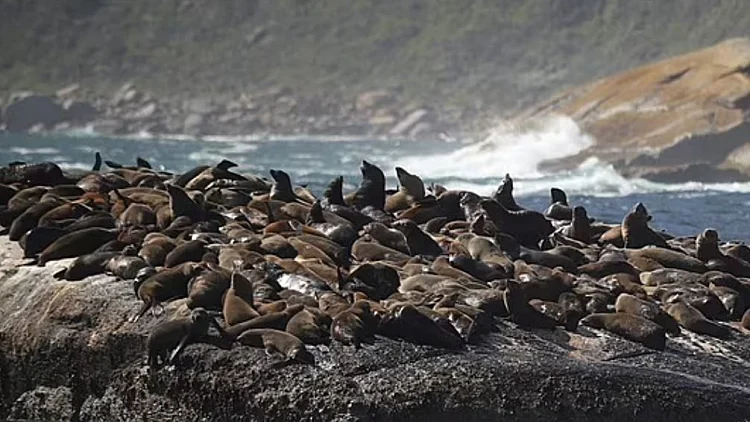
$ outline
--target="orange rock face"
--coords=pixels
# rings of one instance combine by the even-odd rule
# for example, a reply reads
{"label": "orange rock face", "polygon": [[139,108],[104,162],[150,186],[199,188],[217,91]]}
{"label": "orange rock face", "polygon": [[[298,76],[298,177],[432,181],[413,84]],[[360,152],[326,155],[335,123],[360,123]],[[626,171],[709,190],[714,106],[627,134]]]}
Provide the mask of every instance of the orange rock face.
{"label": "orange rock face", "polygon": [[714,46],[628,71],[568,90],[525,112],[521,117],[528,118],[551,113],[565,114],[576,120],[582,129],[595,137],[596,143],[576,156],[547,163],[548,167],[561,169],[574,167],[584,159],[594,156],[611,163],[625,176],[639,176],[658,181],[672,182],[693,180],[711,182],[750,179],[750,38],[728,40]]}

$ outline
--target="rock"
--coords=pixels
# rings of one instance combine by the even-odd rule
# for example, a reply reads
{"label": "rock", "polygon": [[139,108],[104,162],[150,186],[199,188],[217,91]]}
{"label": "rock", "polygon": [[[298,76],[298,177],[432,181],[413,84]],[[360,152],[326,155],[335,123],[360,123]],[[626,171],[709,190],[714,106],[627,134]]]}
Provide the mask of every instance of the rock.
{"label": "rock", "polygon": [[365,92],[358,95],[355,101],[355,108],[360,111],[367,110],[378,107],[393,101],[393,94],[387,90],[381,90],[374,90]]}
{"label": "rock", "polygon": [[427,117],[429,113],[426,109],[421,108],[411,112],[391,129],[389,133],[395,136],[401,136],[405,134],[418,123]]}
{"label": "rock", "polygon": [[202,124],[203,126],[204,119],[202,115],[193,113],[186,117],[183,125],[183,129],[185,133],[190,134],[196,134],[200,133]]}
{"label": "rock", "polygon": [[152,102],[143,106],[133,113],[128,116],[129,119],[134,120],[140,120],[147,119],[152,117],[156,114],[157,110],[157,103]]}
{"label": "rock", "polygon": [[112,103],[115,105],[119,105],[137,100],[138,93],[135,89],[133,84],[129,82],[129,83],[124,84],[121,88],[117,90],[113,96]]}
{"label": "rock", "polygon": [[731,174],[741,174],[737,180],[748,180],[750,176],[750,162],[746,154],[750,119],[750,38],[728,40],[711,47],[634,69],[589,84],[569,89],[519,115],[522,120],[548,114],[564,114],[573,118],[584,131],[594,136],[596,143],[574,156],[546,163],[542,166],[554,170],[571,169],[589,157],[596,157],[614,165],[617,170],[627,176],[641,175],[652,180],[705,181],[723,180]]}
{"label": "rock", "polygon": [[106,135],[115,135],[127,133],[126,126],[122,121],[114,119],[107,119],[94,122],[91,126],[93,131],[99,134]]}
{"label": "rock", "polygon": [[392,126],[396,121],[396,117],[390,114],[384,114],[380,115],[376,115],[370,118],[368,121],[369,124],[375,126]]}
{"label": "rock", "polygon": [[66,120],[77,124],[87,123],[93,120],[98,116],[99,112],[94,106],[87,102],[70,100],[66,102],[64,106],[66,113]]}
{"label": "rock", "polygon": [[40,125],[46,129],[50,129],[66,119],[66,113],[62,106],[58,104],[51,98],[47,96],[37,95],[29,95],[8,105],[5,111],[5,119],[8,132],[24,132],[36,125]]}
{"label": "rock", "polygon": [[11,419],[18,419],[44,421],[71,421],[75,420],[75,414],[73,406],[73,395],[70,388],[63,387],[50,388],[42,386],[30,391],[23,393],[15,402],[11,410],[10,415]]}
{"label": "rock", "polygon": [[428,133],[432,130],[432,125],[428,123],[424,122],[421,122],[417,124],[409,131],[409,136],[411,137],[415,137]]}
{"label": "rock", "polygon": [[212,99],[203,97],[205,98],[199,98],[193,99],[186,101],[184,105],[184,109],[189,112],[203,115],[208,114],[214,111],[214,107]]}
{"label": "rock", "polygon": [[76,83],[69,85],[59,90],[54,94],[58,98],[64,98],[68,97],[80,90],[80,84]]}
{"label": "rock", "polygon": [[[42,420],[76,420],[80,421],[131,420],[196,421],[264,420],[287,421],[312,420],[355,421],[396,420],[602,420],[619,421],[672,419],[686,421],[747,419],[750,337],[738,334],[734,340],[716,340],[694,335],[689,339],[668,339],[667,352],[657,354],[639,345],[608,334],[580,328],[578,332],[523,330],[504,321],[479,344],[461,352],[450,351],[378,337],[374,344],[357,350],[333,343],[327,349],[311,347],[317,365],[277,365],[263,350],[237,346],[225,351],[209,345],[189,345],[173,367],[147,372],[145,365],[145,337],[160,320],[149,314],[135,324],[125,322],[141,304],[132,293],[132,282],[101,275],[74,282],[56,280],[52,275],[73,259],[50,262],[46,267],[22,266],[21,249],[4,236],[0,238],[0,316],[0,361],[0,415]],[[176,307],[168,305],[164,311],[173,315]]]}

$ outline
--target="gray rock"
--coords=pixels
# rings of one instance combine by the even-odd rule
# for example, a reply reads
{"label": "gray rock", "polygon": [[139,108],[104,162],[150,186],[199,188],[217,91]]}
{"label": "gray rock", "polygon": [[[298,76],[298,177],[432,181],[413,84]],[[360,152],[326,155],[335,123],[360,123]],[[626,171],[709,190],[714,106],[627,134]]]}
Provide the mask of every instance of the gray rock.
{"label": "gray rock", "polygon": [[187,116],[184,121],[183,128],[186,133],[192,133],[200,131],[201,126],[203,125],[204,119],[202,115],[193,113]]}
{"label": "gray rock", "polygon": [[82,101],[67,101],[65,105],[66,117],[69,122],[80,124],[89,122],[95,119],[99,115],[99,111],[90,103]]}
{"label": "gray rock", "polygon": [[68,97],[76,92],[80,90],[80,84],[76,83],[75,83],[65,87],[60,89],[61,90],[56,91],[55,96],[59,98],[64,98]]}
{"label": "gray rock", "polygon": [[400,136],[404,135],[413,127],[428,116],[429,112],[425,109],[420,108],[411,112],[391,129],[389,133],[396,136]]}
{"label": "gray rock", "polygon": [[[733,340],[719,340],[689,333],[668,340],[666,352],[656,352],[604,332],[580,327],[578,332],[523,330],[508,322],[498,320],[496,332],[487,336],[481,344],[455,352],[378,337],[374,344],[358,350],[334,343],[328,348],[311,348],[317,365],[279,365],[262,350],[238,346],[226,351],[209,345],[189,345],[174,366],[149,373],[144,366],[146,335],[160,321],[149,314],[135,324],[125,322],[141,305],[132,293],[132,283],[102,275],[75,282],[58,281],[51,276],[73,260],[51,261],[46,267],[22,266],[21,250],[4,236],[0,238],[0,317],[0,415],[17,414],[24,417],[42,416],[19,412],[37,403],[66,402],[66,389],[72,393],[73,413],[78,421],[129,420],[192,421],[206,420],[343,421],[496,421],[560,420],[582,422],[603,420],[616,421],[663,420],[697,421],[712,420],[747,420],[750,416],[750,337],[738,333]],[[62,391],[54,399],[32,400],[26,393],[43,386]],[[177,312],[177,306],[166,306],[164,319]]]}
{"label": "gray rock", "polygon": [[157,110],[157,103],[152,102],[143,106],[133,113],[128,116],[131,120],[140,120],[147,119],[152,117],[156,114]]}
{"label": "gray rock", "polygon": [[209,98],[203,97],[205,98],[197,98],[186,101],[184,105],[184,109],[189,112],[203,115],[208,114],[214,111],[213,101]]}
{"label": "gray rock", "polygon": [[73,395],[70,388],[64,387],[50,388],[42,386],[30,391],[23,393],[15,402],[11,410],[10,415],[11,419],[18,419],[42,421],[73,421],[75,417],[75,412],[73,406]]}
{"label": "gray rock", "polygon": [[374,90],[372,91],[368,91],[358,95],[355,101],[355,108],[360,111],[374,108],[393,101],[393,94],[387,90]]}
{"label": "gray rock", "polygon": [[5,111],[5,119],[8,132],[22,132],[27,131],[36,125],[40,125],[46,129],[50,129],[67,118],[66,113],[62,106],[49,97],[40,95],[30,95],[9,104]]}

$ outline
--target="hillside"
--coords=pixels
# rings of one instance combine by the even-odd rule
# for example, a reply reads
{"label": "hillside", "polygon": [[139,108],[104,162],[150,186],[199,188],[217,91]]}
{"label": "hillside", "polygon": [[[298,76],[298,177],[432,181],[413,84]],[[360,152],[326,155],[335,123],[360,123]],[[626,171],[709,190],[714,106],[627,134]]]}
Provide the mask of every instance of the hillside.
{"label": "hillside", "polygon": [[562,1],[554,0],[482,0],[442,2],[411,0],[163,0],[155,1],[57,0],[0,0],[0,91],[33,90],[51,92],[75,81],[96,93],[111,94],[127,80],[159,96],[180,97],[211,96],[219,101],[243,93],[283,86],[298,95],[352,98],[362,91],[389,87],[406,102],[413,101],[446,110],[458,119],[481,112],[489,115],[516,110],[567,86],[750,32],[750,2],[739,0],[663,0],[656,2],[617,0]]}

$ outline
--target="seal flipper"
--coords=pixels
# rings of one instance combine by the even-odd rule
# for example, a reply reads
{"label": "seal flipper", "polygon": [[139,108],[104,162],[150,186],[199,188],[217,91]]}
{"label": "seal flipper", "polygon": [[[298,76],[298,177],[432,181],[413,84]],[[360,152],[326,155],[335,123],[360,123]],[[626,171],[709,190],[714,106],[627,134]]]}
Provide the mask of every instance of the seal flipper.
{"label": "seal flipper", "polygon": [[235,163],[231,161],[224,159],[219,163],[215,166],[215,167],[222,170],[228,170],[234,167],[238,167],[238,164]]}
{"label": "seal flipper", "polygon": [[95,162],[92,168],[92,171],[100,172],[102,163],[102,158],[100,152],[97,151],[95,154]]}
{"label": "seal flipper", "polygon": [[182,351],[186,346],[190,337],[189,333],[182,338],[182,339],[178,345],[171,354],[168,360],[169,364],[173,364],[174,360]]}
{"label": "seal flipper", "polygon": [[54,278],[59,280],[60,279],[64,279],[65,273],[67,272],[67,268],[63,268],[55,273],[53,275]]}
{"label": "seal flipper", "polygon": [[136,158],[136,160],[137,166],[140,168],[152,169],[152,167],[150,163],[146,160],[140,157],[140,156]]}
{"label": "seal flipper", "polygon": [[104,163],[109,167],[115,169],[119,169],[124,167],[120,164],[116,162],[108,160],[105,160]]}

